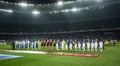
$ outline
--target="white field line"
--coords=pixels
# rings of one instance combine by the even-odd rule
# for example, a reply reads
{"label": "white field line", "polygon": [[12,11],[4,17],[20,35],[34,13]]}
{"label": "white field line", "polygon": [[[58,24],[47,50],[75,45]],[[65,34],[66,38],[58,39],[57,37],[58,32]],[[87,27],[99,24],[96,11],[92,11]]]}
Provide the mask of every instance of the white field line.
{"label": "white field line", "polygon": [[[60,55],[67,54],[64,52],[47,52],[39,51],[35,51],[23,50],[0,50],[0,51],[9,52],[22,53],[23,53],[36,54],[50,54],[48,53],[53,54]],[[71,53],[70,52],[70,54],[71,54]]]}

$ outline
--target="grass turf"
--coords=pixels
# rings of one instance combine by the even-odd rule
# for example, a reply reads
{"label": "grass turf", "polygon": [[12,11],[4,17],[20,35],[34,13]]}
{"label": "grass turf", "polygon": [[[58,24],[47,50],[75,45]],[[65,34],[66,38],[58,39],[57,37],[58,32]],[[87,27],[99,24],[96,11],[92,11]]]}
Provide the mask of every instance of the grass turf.
{"label": "grass turf", "polygon": [[[120,54],[120,45],[118,44],[115,46],[105,46],[105,52],[101,53],[102,52],[94,52],[97,53],[100,55],[98,58],[79,57],[63,56],[49,55],[31,54],[15,53],[4,52],[0,52],[0,54],[12,54],[16,55],[25,56],[22,58],[18,58],[14,59],[4,60],[0,61],[0,66],[120,66],[120,61],[119,63],[120,59],[120,56],[119,58]],[[4,48],[0,46],[0,49],[4,49],[5,48],[4,46]],[[6,46],[6,49],[10,49],[11,48],[7,48]],[[87,53],[86,51],[85,53]]]}

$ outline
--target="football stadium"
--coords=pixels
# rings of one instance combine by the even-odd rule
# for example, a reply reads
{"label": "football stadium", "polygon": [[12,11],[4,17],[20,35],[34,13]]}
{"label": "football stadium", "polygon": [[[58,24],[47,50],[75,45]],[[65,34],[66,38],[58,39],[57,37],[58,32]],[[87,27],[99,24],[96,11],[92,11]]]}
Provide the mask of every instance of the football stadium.
{"label": "football stadium", "polygon": [[52,66],[120,66],[120,0],[0,0],[0,66]]}

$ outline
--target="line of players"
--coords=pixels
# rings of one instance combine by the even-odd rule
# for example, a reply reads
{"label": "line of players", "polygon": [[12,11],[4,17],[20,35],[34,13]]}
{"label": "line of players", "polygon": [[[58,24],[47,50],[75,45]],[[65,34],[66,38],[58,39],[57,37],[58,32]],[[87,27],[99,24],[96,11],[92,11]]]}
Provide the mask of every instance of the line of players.
{"label": "line of players", "polygon": [[97,39],[93,40],[92,38],[92,40],[88,39],[78,40],[80,41],[76,40],[67,40],[61,39],[63,40],[58,40],[46,39],[48,40],[43,40],[31,41],[27,40],[19,41],[15,41],[15,48],[19,48],[22,49],[20,48],[27,49],[33,49],[48,50],[54,50],[52,49],[57,50],[75,50],[90,51],[98,51],[98,50],[102,52],[104,49],[104,41],[102,40],[98,41]]}

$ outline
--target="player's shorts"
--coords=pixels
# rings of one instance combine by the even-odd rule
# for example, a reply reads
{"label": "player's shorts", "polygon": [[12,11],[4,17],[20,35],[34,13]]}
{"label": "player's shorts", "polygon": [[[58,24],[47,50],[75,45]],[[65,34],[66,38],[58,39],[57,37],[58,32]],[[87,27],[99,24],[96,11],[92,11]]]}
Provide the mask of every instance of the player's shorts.
{"label": "player's shorts", "polygon": [[43,46],[43,44],[40,45]]}
{"label": "player's shorts", "polygon": [[46,43],[46,46],[50,46],[49,42],[47,45]]}
{"label": "player's shorts", "polygon": [[56,45],[57,44],[53,44],[54,48]]}
{"label": "player's shorts", "polygon": [[75,46],[75,44],[72,44],[72,46]]}
{"label": "player's shorts", "polygon": [[49,45],[52,46],[52,44]]}
{"label": "player's shorts", "polygon": [[44,48],[46,45],[47,44],[43,44]]}

